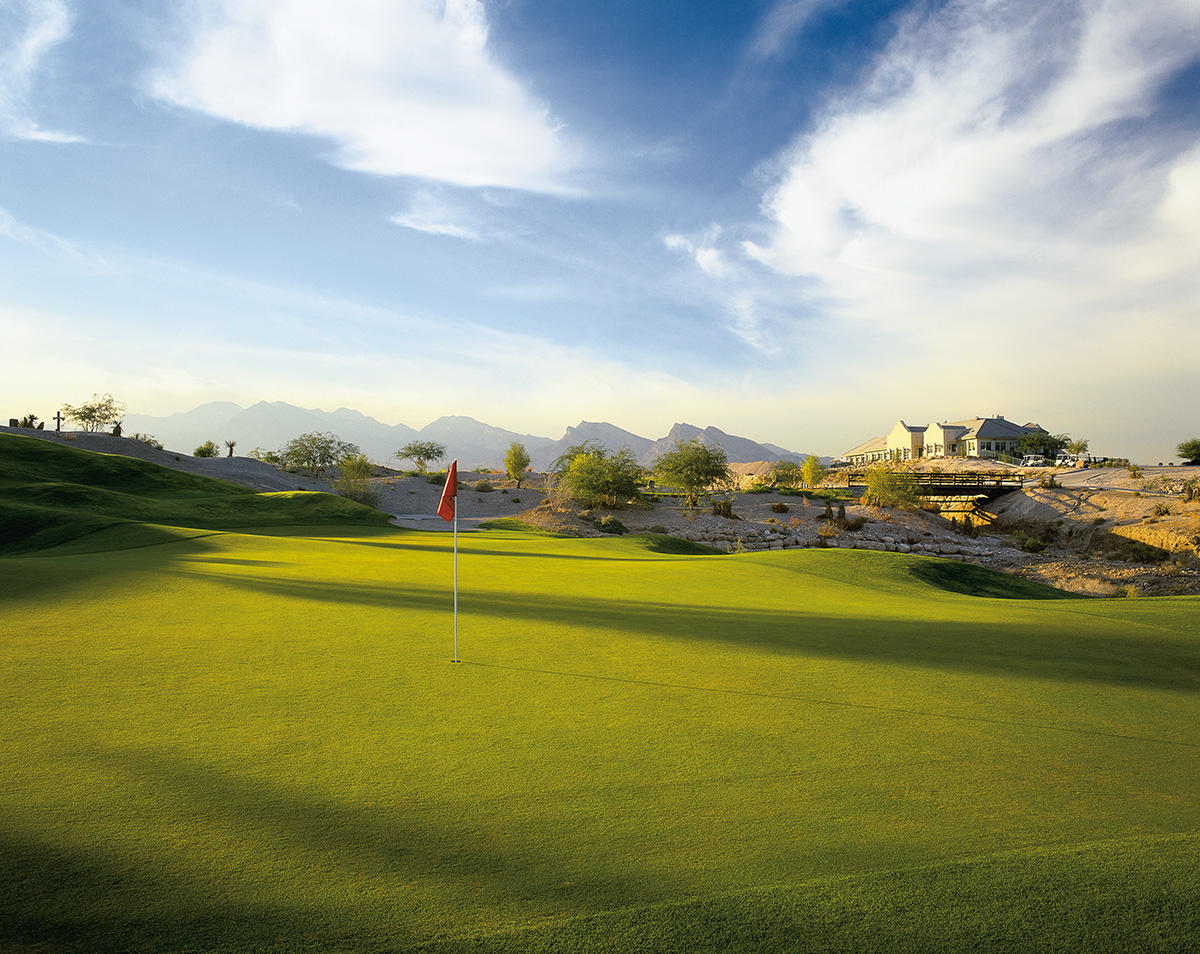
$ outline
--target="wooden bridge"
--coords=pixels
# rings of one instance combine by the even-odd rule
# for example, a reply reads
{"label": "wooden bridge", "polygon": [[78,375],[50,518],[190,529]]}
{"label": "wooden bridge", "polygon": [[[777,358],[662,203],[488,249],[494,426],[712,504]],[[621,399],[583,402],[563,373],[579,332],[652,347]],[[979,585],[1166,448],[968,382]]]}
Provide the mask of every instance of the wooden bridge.
{"label": "wooden bridge", "polygon": [[[927,497],[955,497],[968,496],[992,498],[1021,488],[1026,478],[1020,474],[1009,472],[971,472],[941,473],[912,471],[919,495]],[[846,473],[847,489],[866,485],[866,472],[862,470],[853,470]]]}

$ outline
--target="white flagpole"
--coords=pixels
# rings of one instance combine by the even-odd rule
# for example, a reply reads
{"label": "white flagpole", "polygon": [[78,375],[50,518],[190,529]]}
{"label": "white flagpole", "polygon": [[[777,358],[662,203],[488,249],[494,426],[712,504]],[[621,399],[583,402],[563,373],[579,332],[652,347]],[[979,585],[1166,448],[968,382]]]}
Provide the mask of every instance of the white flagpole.
{"label": "white flagpole", "polygon": [[458,554],[457,545],[457,534],[458,500],[456,494],[453,526],[454,542],[454,556],[453,560],[454,570],[454,585],[453,604],[454,626],[454,657],[453,662],[459,662],[458,649],[458,616],[457,605],[458,585],[457,558]]}

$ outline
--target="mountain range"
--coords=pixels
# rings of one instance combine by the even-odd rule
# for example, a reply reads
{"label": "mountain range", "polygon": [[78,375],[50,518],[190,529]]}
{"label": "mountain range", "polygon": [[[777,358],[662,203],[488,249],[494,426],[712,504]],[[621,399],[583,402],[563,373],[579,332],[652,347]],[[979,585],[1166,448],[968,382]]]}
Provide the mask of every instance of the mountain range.
{"label": "mountain range", "polygon": [[723,447],[730,462],[801,460],[806,455],[730,434],[713,427],[702,428],[677,422],[663,438],[649,439],[604,422],[583,422],[567,429],[560,439],[514,432],[462,416],[443,416],[418,430],[403,424],[388,425],[352,409],[340,408],[332,412],[297,407],[286,402],[261,402],[245,408],[232,402],[212,402],[188,411],[162,417],[131,414],[123,422],[124,434],[149,433],[173,450],[188,451],[208,441],[236,441],[239,456],[249,455],[254,449],[275,450],[299,434],[314,431],[335,433],[341,439],[358,445],[369,458],[381,463],[394,463],[394,452],[412,440],[430,440],[446,445],[448,459],[458,459],[463,467],[501,467],[508,447],[514,442],[523,443],[530,455],[534,471],[546,471],[567,448],[590,441],[612,451],[627,447],[641,464],[649,466],[660,455],[680,442],[696,438],[708,446]]}

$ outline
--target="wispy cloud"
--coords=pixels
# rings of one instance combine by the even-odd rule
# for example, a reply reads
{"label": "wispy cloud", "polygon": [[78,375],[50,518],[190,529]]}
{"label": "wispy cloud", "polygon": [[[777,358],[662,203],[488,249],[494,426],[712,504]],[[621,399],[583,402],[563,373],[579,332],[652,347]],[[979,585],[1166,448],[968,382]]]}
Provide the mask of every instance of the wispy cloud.
{"label": "wispy cloud", "polygon": [[1115,225],[1129,226],[1152,211],[1179,145],[1154,139],[1149,125],[1139,137],[1130,124],[1151,123],[1156,94],[1166,77],[1200,55],[1200,23],[1193,0],[1163,0],[1133,5],[1120,2],[1046,5],[1035,1],[1003,4],[954,3],[935,19],[911,18],[859,94],[838,105],[786,158],[780,184],[766,197],[765,210],[778,227],[770,247],[749,249],[781,270],[825,276],[844,263],[908,273],[954,273],[974,264],[992,270],[1024,266],[1030,258],[1069,257],[1081,247],[1105,242]]}
{"label": "wispy cloud", "polygon": [[700,235],[692,238],[676,233],[666,235],[663,240],[665,246],[671,250],[681,252],[692,259],[706,274],[715,277],[722,277],[730,272],[721,252],[716,246],[722,230],[720,226],[713,223]]}
{"label": "wispy cloud", "polygon": [[83,142],[83,136],[42,127],[33,116],[30,99],[34,84],[48,54],[71,35],[71,18],[64,0],[16,0],[0,11],[0,126],[7,135],[19,139],[60,143]]}
{"label": "wispy cloud", "polygon": [[691,236],[675,233],[664,236],[663,243],[666,248],[684,256],[703,273],[704,279],[699,285],[691,281],[684,282],[680,292],[710,307],[714,306],[724,317],[723,327],[753,351],[762,354],[778,354],[781,349],[780,341],[790,337],[794,314],[789,312],[787,301],[795,280],[766,275],[735,246],[729,252],[721,247],[723,228],[713,222],[700,232]]}
{"label": "wispy cloud", "polygon": [[[1200,222],[1192,213],[1200,185],[1193,130],[1190,139],[1159,116],[1159,92],[1175,73],[1200,58],[1200,22],[1194,0],[1160,0],[1135,4],[1113,0],[1053,4],[1024,0],[1006,3],[954,2],[934,16],[910,15],[860,91],[840,102],[780,160],[778,184],[763,200],[771,241],[743,243],[743,251],[781,273],[808,277],[839,303],[841,316],[904,336],[931,366],[978,346],[1001,368],[1024,360],[1032,333],[1044,348],[1068,348],[1084,333],[1092,341],[1108,341],[1107,332],[1136,320],[1145,331],[1175,329],[1184,313],[1194,315]],[[1120,366],[1128,350],[1114,347],[1099,357],[1106,367]]]}
{"label": "wispy cloud", "polygon": [[399,226],[428,234],[456,238],[473,242],[483,241],[485,237],[483,228],[475,216],[460,205],[431,190],[423,189],[413,193],[407,211],[391,216],[391,221]]}
{"label": "wispy cloud", "polygon": [[777,58],[783,55],[792,41],[820,14],[847,1],[845,0],[777,0],[760,21],[747,48],[747,55],[754,60],[768,60]]}
{"label": "wispy cloud", "polygon": [[334,5],[322,0],[203,0],[185,24],[187,43],[154,73],[151,88],[160,99],[227,120],[259,128],[301,132],[329,138],[337,145],[332,161],[345,169],[391,176],[412,176],[469,187],[495,186],[543,192],[567,192],[566,177],[572,164],[557,120],[513,74],[496,61],[488,47],[488,24],[481,0],[348,0]]}
{"label": "wispy cloud", "polygon": [[22,222],[0,205],[0,238],[7,239],[48,256],[68,260],[87,274],[113,274],[117,269],[111,261],[99,253],[81,248],[74,243],[52,232]]}

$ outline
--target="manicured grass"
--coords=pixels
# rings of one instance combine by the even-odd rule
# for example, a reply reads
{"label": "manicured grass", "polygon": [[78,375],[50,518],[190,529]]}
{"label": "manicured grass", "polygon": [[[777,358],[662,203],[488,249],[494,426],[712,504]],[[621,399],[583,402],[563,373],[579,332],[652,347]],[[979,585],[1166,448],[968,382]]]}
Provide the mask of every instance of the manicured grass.
{"label": "manicured grass", "polygon": [[[449,535],[364,527],[278,527],[241,532],[121,523],[57,548],[0,557],[0,720],[0,951],[385,951],[1188,950],[1200,930],[1200,599],[1059,600],[1008,576],[970,577],[928,559],[872,552],[780,551],[727,557],[657,552],[655,538],[567,539],[500,530],[460,535],[461,664],[451,664]],[[988,599],[955,591],[985,585]]]}
{"label": "manicured grass", "polygon": [[133,458],[88,452],[29,437],[0,434],[0,553],[28,551],[73,541],[109,527],[138,523],[144,525],[137,535],[138,545],[168,536],[147,526],[218,528],[332,523],[381,525],[387,522],[384,515],[346,499],[326,494],[301,492],[261,493],[221,481],[175,471]]}

